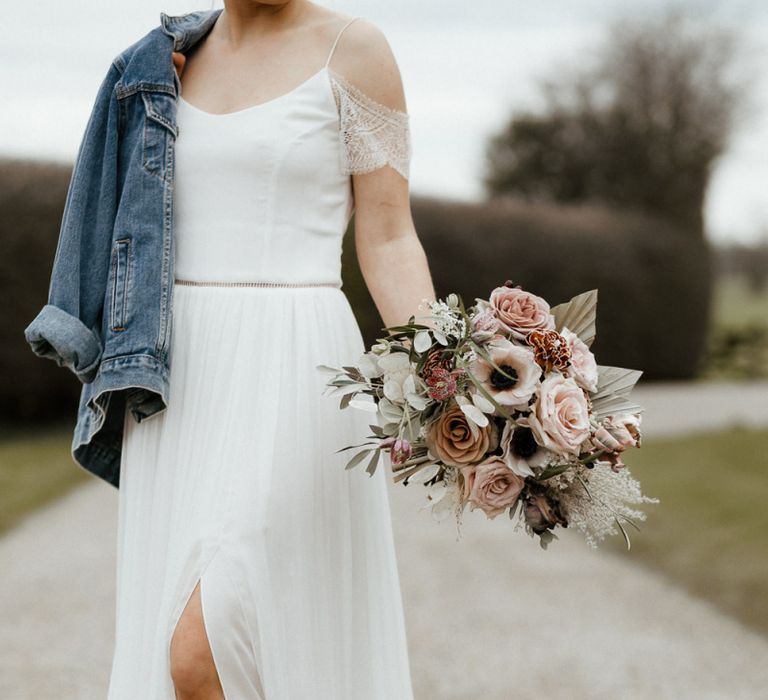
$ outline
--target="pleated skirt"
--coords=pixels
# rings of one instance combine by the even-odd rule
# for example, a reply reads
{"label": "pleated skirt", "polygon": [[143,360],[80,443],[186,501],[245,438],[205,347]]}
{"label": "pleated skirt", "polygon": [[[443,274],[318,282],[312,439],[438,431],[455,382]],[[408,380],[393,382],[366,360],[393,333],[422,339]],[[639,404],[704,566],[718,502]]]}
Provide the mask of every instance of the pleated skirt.
{"label": "pleated skirt", "polygon": [[119,495],[116,636],[108,700],[175,700],[170,668],[170,643],[174,628],[198,580],[206,631],[226,700],[410,700],[412,695],[405,626],[388,499],[388,461],[382,460],[371,478],[362,465],[344,470],[350,451],[336,453],[340,447],[363,442],[375,415],[352,408],[339,410],[338,399],[322,394],[326,378],[315,365],[354,365],[365,346],[344,291],[336,287],[176,286],[170,351],[171,377],[168,408],[138,424],[126,410]]}

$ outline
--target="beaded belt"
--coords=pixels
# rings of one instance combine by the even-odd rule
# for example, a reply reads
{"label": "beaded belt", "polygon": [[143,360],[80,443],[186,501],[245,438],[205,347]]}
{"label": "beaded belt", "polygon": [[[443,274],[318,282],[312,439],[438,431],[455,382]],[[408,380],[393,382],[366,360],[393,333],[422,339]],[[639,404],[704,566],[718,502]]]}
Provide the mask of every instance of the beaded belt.
{"label": "beaded belt", "polygon": [[181,285],[209,286],[244,286],[267,287],[288,287],[292,288],[311,287],[333,287],[340,288],[340,283],[336,282],[302,283],[280,282],[245,282],[205,281],[187,280],[178,278],[173,281]]}

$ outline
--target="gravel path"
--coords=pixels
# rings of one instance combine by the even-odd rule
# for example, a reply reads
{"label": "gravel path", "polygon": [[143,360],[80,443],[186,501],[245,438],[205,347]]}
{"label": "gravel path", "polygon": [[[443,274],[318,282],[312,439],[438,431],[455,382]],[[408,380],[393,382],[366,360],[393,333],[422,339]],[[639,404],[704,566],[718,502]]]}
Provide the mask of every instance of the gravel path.
{"label": "gravel path", "polygon": [[[506,700],[537,697],[568,700],[693,698],[730,700],[768,698],[768,640],[652,573],[633,564],[630,557],[591,551],[576,536],[562,537],[547,553],[501,518],[488,522],[480,512],[466,513],[459,541],[452,521],[433,523],[428,512],[419,510],[423,496],[418,490],[390,484],[416,700]],[[30,517],[0,541],[0,698],[11,700],[104,700],[112,651],[117,491],[95,479]],[[689,386],[684,392],[638,386],[637,396],[655,419],[646,423],[646,434],[668,434],[661,414],[678,421],[680,431],[733,423],[768,425],[767,384],[748,388]],[[723,408],[737,395],[745,408],[743,415],[722,414],[713,426],[691,417],[704,401]]]}
{"label": "gravel path", "polygon": [[768,380],[744,382],[672,382],[644,384],[640,383],[632,390],[632,397],[646,408],[642,421],[643,435],[648,438],[663,437],[737,426],[751,428],[768,426]]}

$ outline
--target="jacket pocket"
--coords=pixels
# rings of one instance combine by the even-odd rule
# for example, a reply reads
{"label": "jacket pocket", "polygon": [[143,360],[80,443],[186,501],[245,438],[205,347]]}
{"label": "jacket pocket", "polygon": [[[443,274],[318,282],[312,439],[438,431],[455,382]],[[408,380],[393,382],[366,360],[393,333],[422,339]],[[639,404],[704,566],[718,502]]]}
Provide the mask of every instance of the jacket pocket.
{"label": "jacket pocket", "polygon": [[132,277],[133,258],[131,248],[131,238],[121,238],[113,242],[110,267],[110,294],[109,307],[110,329],[114,331],[125,331],[129,320],[129,308]]}
{"label": "jacket pocket", "polygon": [[171,94],[146,91],[141,91],[145,109],[145,117],[142,131],[143,167],[146,171],[165,180],[170,180],[171,151],[178,131],[174,116],[175,112],[175,99]]}

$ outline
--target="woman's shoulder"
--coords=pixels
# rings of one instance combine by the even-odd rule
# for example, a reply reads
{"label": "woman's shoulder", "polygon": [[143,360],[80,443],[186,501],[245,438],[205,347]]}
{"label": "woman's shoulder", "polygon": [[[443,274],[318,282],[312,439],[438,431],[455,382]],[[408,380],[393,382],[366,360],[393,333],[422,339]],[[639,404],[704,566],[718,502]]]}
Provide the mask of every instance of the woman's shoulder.
{"label": "woman's shoulder", "polygon": [[343,135],[342,165],[345,173],[369,173],[388,164],[408,179],[411,150],[409,117],[407,113],[403,88],[397,63],[389,43],[382,29],[362,16],[344,22],[341,33],[336,34],[337,41],[328,65],[340,117],[340,129]]}
{"label": "woman's shoulder", "polygon": [[359,90],[369,98],[391,109],[406,112],[406,104],[401,75],[397,61],[390,43],[384,31],[378,24],[363,16],[345,15],[338,14],[338,30],[344,29],[340,35],[329,64],[331,71]]}

